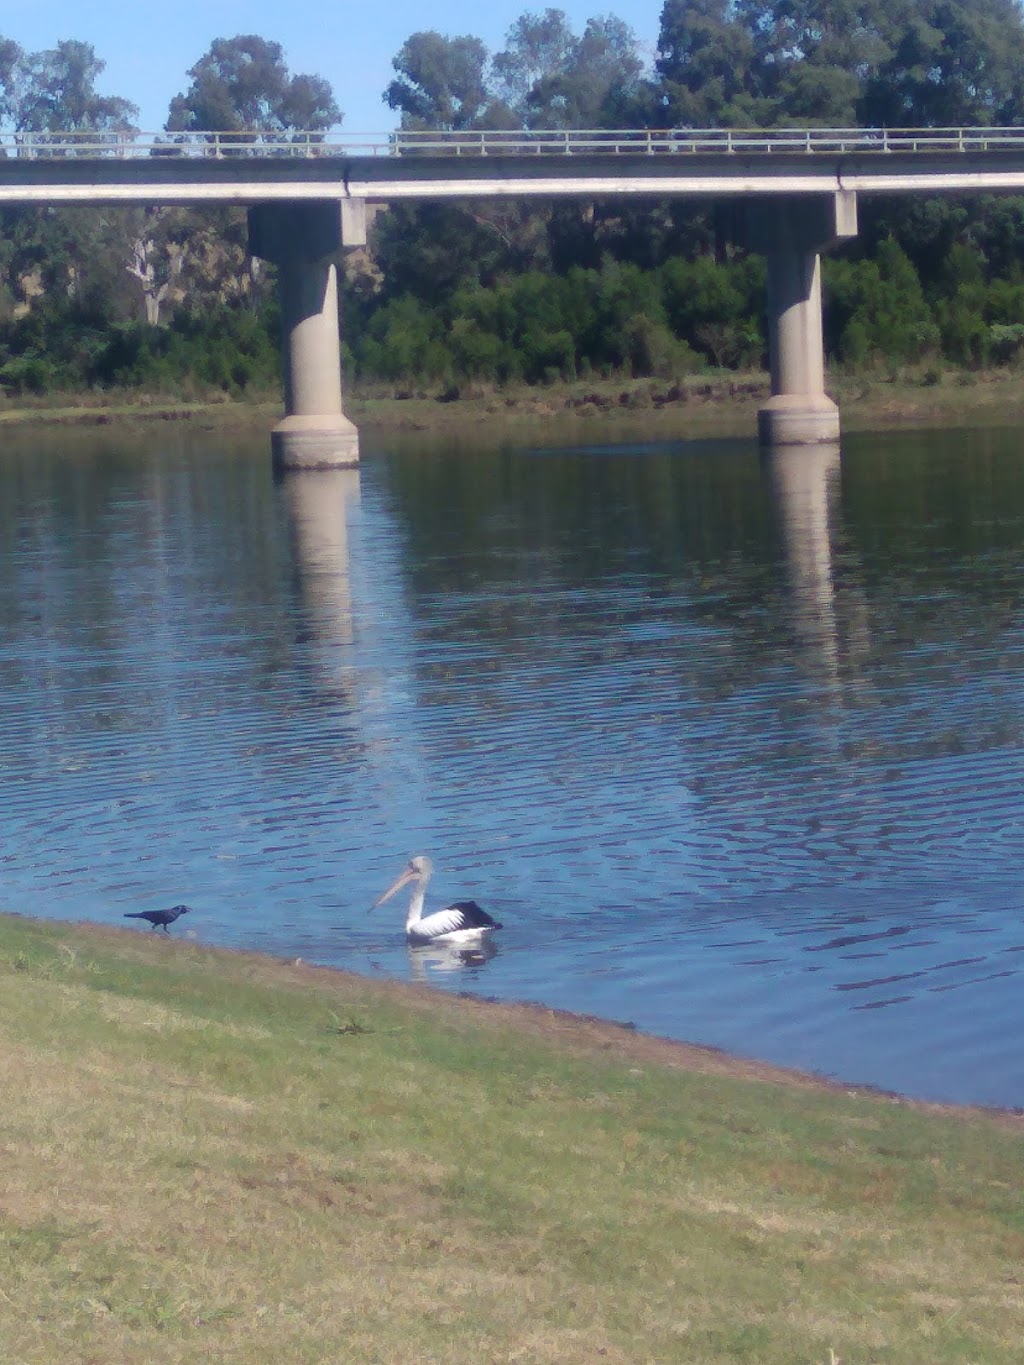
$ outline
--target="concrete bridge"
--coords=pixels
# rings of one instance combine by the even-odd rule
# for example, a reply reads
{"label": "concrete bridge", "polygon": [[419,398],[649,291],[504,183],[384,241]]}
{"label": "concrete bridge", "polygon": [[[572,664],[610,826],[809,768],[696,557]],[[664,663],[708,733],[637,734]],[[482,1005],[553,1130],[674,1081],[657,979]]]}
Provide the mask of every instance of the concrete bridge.
{"label": "concrete bridge", "polygon": [[396,132],[335,140],[318,134],[0,134],[0,204],[242,204],[249,209],[250,250],[277,265],[284,332],[285,417],[271,433],[275,463],[282,468],[347,466],[358,462],[359,436],[343,409],[335,258],[343,247],[365,244],[366,204],[437,198],[726,198],[746,201],[744,245],[767,256],[771,397],[759,415],[759,438],[769,446],[828,444],[839,439],[839,412],[824,390],[820,253],[856,234],[857,196],[869,194],[1024,192],[1024,128],[902,130],[859,129]]}

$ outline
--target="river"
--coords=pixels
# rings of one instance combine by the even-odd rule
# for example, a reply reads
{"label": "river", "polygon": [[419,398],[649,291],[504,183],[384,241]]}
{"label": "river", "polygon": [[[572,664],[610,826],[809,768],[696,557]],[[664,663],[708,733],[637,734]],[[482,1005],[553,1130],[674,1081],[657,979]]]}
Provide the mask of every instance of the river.
{"label": "river", "polygon": [[[487,440],[367,439],[361,470],[272,479],[266,441],[156,428],[143,437],[101,432],[6,434],[0,461],[0,905],[38,917],[122,924],[125,911],[188,902],[194,912],[173,934],[452,989],[547,1004],[631,1023],[641,1029],[934,1100],[1024,1106],[1024,891],[1024,438],[1017,428],[852,436],[838,449],[761,456],[750,440],[646,441],[640,420],[629,442],[549,445],[536,433]],[[415,852],[435,861],[428,908],[471,895],[504,923],[492,955],[476,962],[404,945],[402,901],[367,910]]]}

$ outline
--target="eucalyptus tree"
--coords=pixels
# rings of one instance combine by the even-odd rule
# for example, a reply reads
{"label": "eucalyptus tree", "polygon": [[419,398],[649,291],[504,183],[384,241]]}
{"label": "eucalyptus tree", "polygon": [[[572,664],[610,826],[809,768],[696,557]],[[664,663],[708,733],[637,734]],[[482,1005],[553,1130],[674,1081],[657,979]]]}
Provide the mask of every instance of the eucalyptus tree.
{"label": "eucalyptus tree", "polygon": [[893,126],[1003,126],[1024,120],[1024,16],[1016,0],[900,0],[886,9],[883,29],[890,51],[865,80],[860,112],[865,123]]}
{"label": "eucalyptus tree", "polygon": [[531,126],[563,128],[593,128],[617,122],[618,111],[639,82],[644,66],[635,35],[629,26],[614,16],[588,19],[581,35],[572,37],[566,60],[560,69],[549,72],[537,79],[526,97],[527,121]]}
{"label": "eucalyptus tree", "polygon": [[564,11],[548,7],[542,14],[526,12],[511,25],[506,35],[504,48],[493,56],[491,67],[491,80],[496,92],[523,126],[529,122],[533,111],[531,98],[538,87],[559,77],[571,67],[577,40]]}
{"label": "eucalyptus tree", "polygon": [[214,40],[207,52],[189,69],[190,87],[172,99],[166,126],[167,132],[183,134],[212,131],[285,137],[298,131],[322,133],[343,119],[329,83],[323,76],[289,73],[281,45],[252,34]]}
{"label": "eucalyptus tree", "polygon": [[[955,126],[1017,123],[1024,117],[1024,20],[1017,0],[734,0],[696,0],[714,10],[711,39],[712,76],[729,43],[736,43],[737,30],[744,35],[743,49],[734,55],[737,75],[757,103],[749,106],[756,122],[855,124],[861,126]],[[663,14],[660,71],[667,80],[677,80],[688,50],[677,38],[699,30],[694,5],[685,0],[666,0]],[[699,94],[702,74],[698,63],[692,65],[687,84]]]}
{"label": "eucalyptus tree", "polygon": [[480,39],[467,35],[451,37],[432,31],[417,31],[410,36],[391,62],[396,74],[382,95],[385,102],[401,114],[401,126],[406,129],[433,129],[454,131],[482,127],[508,126],[512,120],[506,106],[492,96],[487,83],[488,52]]}
{"label": "eucalyptus tree", "polygon": [[492,57],[490,81],[497,97],[507,106],[521,126],[540,128],[594,127],[602,124],[613,110],[616,115],[641,78],[644,64],[634,32],[625,22],[611,15],[589,19],[580,35],[575,34],[564,11],[549,8],[542,14],[526,12],[508,29],[504,48]]}
{"label": "eucalyptus tree", "polygon": [[753,38],[748,28],[735,16],[731,0],[664,0],[655,66],[661,89],[665,123],[669,126],[702,128],[757,124],[764,116],[763,101],[755,79]]}
{"label": "eucalyptus tree", "polygon": [[13,63],[13,95],[11,114],[16,130],[26,132],[95,132],[101,134],[127,134],[137,130],[138,106],[123,97],[102,95],[96,90],[96,81],[106,67],[90,44],[75,40],[60,41],[55,48],[31,54],[20,53]]}
{"label": "eucalyptus tree", "polygon": [[23,55],[21,47],[13,40],[0,36],[0,126],[9,127],[12,121],[14,108],[16,77]]}

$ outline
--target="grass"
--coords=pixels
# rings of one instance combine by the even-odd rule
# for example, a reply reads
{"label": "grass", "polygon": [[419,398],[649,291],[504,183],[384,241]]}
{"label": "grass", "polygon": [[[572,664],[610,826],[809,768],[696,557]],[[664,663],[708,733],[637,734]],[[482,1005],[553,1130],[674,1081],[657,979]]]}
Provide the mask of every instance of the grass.
{"label": "grass", "polygon": [[[490,430],[540,423],[549,437],[561,431],[569,441],[582,428],[590,434],[627,432],[634,436],[639,426],[654,439],[676,439],[681,435],[754,437],[757,411],[769,394],[766,374],[714,371],[670,379],[590,379],[539,386],[516,385],[502,388],[472,382],[454,388],[429,384],[402,391],[388,385],[358,384],[347,395],[346,408],[361,430],[388,435],[405,432],[467,433],[476,438],[484,421]],[[1016,422],[1024,397],[1024,370],[1006,367],[984,371],[941,370],[932,364],[908,368],[899,374],[837,372],[829,377],[829,390],[840,406],[844,431]],[[69,426],[185,422],[196,429],[265,431],[281,417],[281,395],[257,393],[240,400],[212,391],[207,399],[115,390],[0,400],[0,427]]]}
{"label": "grass", "polygon": [[468,1362],[1014,1362],[1024,1335],[1022,1124],[1012,1116],[932,1109],[820,1083],[547,1011],[487,1005],[139,932],[45,924],[3,915],[0,919],[0,1341],[9,1362]]}

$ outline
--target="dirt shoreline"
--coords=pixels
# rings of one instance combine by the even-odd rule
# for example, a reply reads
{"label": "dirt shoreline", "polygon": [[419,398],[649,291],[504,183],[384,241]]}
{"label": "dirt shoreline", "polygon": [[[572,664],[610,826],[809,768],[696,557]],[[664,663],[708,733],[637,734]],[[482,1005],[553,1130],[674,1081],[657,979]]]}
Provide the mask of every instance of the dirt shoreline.
{"label": "dirt shoreline", "polygon": [[[355,423],[369,435],[472,431],[485,421],[490,428],[553,422],[594,430],[639,422],[667,439],[680,434],[680,420],[685,419],[685,436],[754,436],[757,410],[769,394],[767,376],[756,374],[693,376],[680,380],[606,380],[501,390],[470,386],[435,394],[422,391],[395,394],[355,389],[346,406]],[[829,387],[840,408],[844,432],[958,425],[1016,425],[1024,420],[1024,373],[1012,369],[980,372],[930,372],[921,378],[837,377]],[[269,395],[259,400],[186,402],[156,397],[127,398],[124,393],[105,395],[68,395],[65,401],[0,407],[0,428],[46,427],[149,426],[158,423],[180,423],[197,430],[242,431],[268,429],[281,415],[280,399]]]}

